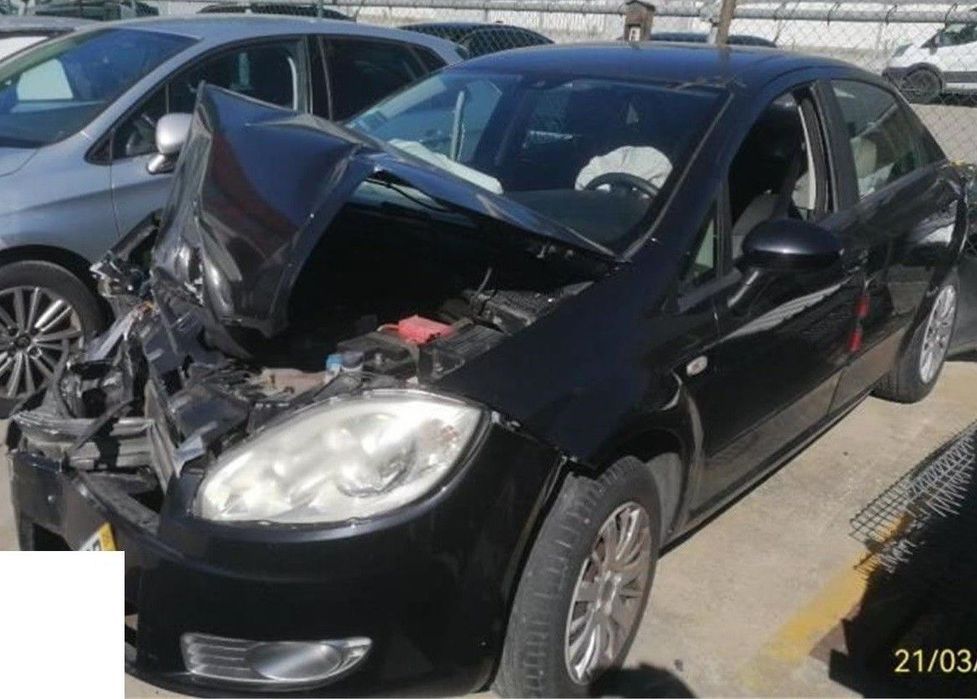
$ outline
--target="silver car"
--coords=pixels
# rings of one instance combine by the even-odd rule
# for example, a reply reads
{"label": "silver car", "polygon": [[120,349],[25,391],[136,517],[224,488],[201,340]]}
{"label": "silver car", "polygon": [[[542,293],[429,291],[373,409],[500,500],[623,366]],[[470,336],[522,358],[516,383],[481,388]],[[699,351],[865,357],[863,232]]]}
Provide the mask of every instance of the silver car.
{"label": "silver car", "polygon": [[[140,20],[99,25],[32,48],[0,64],[0,408],[7,409],[42,385],[72,344],[102,328],[106,314],[94,292],[89,266],[125,233],[165,203],[170,177],[151,173],[146,168],[156,152],[155,126],[165,114],[192,112],[200,82],[217,85],[263,101],[337,120],[345,119],[388,94],[438,68],[461,60],[455,44],[420,34],[341,21],[261,16],[215,16]],[[226,175],[230,183],[246,171],[229,168]]]}

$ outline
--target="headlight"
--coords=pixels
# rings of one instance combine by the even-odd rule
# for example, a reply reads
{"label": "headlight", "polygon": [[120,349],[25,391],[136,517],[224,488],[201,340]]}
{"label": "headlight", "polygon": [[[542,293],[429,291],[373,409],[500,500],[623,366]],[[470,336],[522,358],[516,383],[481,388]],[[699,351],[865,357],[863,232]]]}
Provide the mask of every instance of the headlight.
{"label": "headlight", "polygon": [[423,496],[446,476],[476,432],[483,411],[455,400],[406,390],[376,391],[308,408],[226,453],[203,480],[193,505],[196,515],[215,521],[269,521],[279,523],[326,523],[373,516],[403,506]]}

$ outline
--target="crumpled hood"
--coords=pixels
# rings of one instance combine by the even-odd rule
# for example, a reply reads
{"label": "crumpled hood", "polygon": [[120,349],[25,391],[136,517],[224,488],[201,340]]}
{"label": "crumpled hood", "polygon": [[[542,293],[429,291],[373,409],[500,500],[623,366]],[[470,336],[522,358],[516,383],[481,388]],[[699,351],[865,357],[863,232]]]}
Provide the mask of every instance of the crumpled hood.
{"label": "crumpled hood", "polygon": [[202,86],[190,133],[178,165],[170,199],[163,213],[160,234],[153,256],[152,275],[195,293],[221,324],[254,328],[269,338],[286,328],[288,296],[308,258],[337,214],[364,180],[378,177],[410,185],[441,203],[500,222],[533,236],[599,256],[607,253],[573,231],[547,219],[520,204],[477,187],[422,161],[417,161],[345,129],[312,116],[274,107],[210,86]]}
{"label": "crumpled hood", "polygon": [[38,149],[26,148],[22,148],[0,147],[0,176],[6,176],[14,173],[24,166],[34,155]]}

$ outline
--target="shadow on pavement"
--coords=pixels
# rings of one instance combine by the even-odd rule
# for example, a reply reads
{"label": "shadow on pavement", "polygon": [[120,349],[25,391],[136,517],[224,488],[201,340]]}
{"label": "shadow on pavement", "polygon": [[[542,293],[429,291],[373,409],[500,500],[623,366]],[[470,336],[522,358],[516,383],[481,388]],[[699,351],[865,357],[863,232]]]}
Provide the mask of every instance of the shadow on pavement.
{"label": "shadow on pavement", "polygon": [[830,678],[866,696],[977,696],[977,422],[901,478],[853,519],[853,535],[866,543],[870,553],[860,567],[868,577],[866,591],[856,612],[842,623],[843,650],[832,650],[829,658]]}
{"label": "shadow on pavement", "polygon": [[686,698],[695,696],[687,685],[673,673],[667,670],[642,663],[637,667],[614,670],[603,676],[591,689],[591,696],[626,697],[681,697]]}

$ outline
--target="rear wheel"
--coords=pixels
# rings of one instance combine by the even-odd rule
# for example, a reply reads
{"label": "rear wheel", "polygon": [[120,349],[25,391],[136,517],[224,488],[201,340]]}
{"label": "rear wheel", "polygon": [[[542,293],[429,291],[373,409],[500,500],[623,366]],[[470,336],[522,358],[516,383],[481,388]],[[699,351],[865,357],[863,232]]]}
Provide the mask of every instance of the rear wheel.
{"label": "rear wheel", "polygon": [[44,386],[64,357],[85,338],[91,336],[100,330],[105,319],[92,293],[74,274],[55,264],[41,261],[15,262],[0,268],[0,413],[6,414],[18,403]]}
{"label": "rear wheel", "polygon": [[525,566],[512,611],[495,688],[501,696],[587,696],[591,686],[606,670],[622,663],[637,631],[651,589],[660,543],[660,504],[650,465],[633,458],[624,458],[595,479],[575,474],[568,476],[549,515],[544,522]]}
{"label": "rear wheel", "polygon": [[898,402],[911,403],[920,401],[932,391],[942,370],[952,338],[957,312],[959,294],[956,278],[954,275],[942,285],[925,320],[916,330],[911,341],[896,364],[875,390],[877,396]]}

